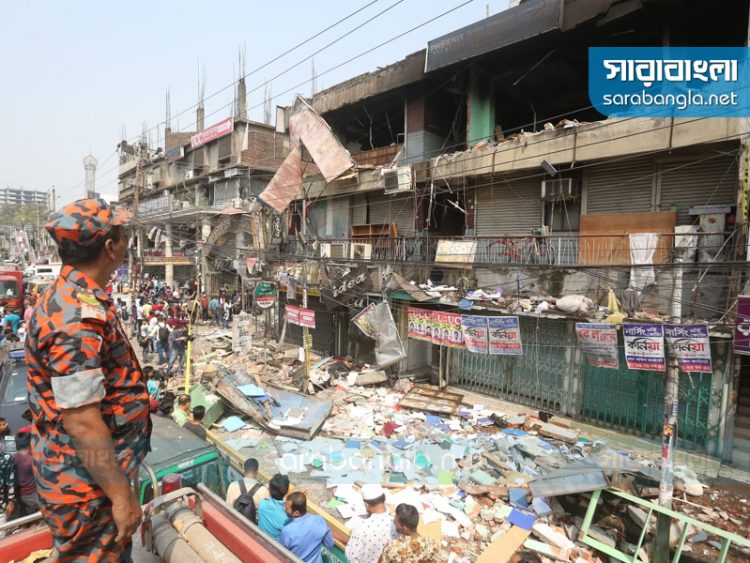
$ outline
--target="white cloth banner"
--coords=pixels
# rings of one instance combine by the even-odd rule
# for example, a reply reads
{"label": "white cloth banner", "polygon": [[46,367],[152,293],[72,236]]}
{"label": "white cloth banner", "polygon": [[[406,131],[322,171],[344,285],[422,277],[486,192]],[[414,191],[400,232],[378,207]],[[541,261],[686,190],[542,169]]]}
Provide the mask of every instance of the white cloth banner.
{"label": "white cloth banner", "polygon": [[655,283],[655,274],[653,266],[653,258],[660,235],[655,233],[629,234],[630,251],[631,271],[629,287],[635,290],[640,294],[646,287]]}

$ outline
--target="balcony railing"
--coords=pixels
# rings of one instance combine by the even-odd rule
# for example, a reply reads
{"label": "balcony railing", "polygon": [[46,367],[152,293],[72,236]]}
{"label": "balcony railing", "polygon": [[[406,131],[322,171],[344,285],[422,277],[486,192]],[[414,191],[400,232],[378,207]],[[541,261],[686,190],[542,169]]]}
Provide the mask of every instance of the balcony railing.
{"label": "balcony railing", "polygon": [[[144,257],[166,257],[166,253],[164,249],[144,249],[143,254]],[[194,250],[190,249],[186,250],[178,249],[172,249],[172,257],[194,257]]]}
{"label": "balcony railing", "polygon": [[[566,267],[585,266],[615,266],[632,264],[629,235],[602,235],[550,234],[546,235],[506,235],[494,237],[443,237],[422,235],[394,237],[330,239],[320,240],[317,246],[291,239],[282,250],[282,257],[346,259],[380,262],[399,262],[486,265],[542,265]],[[679,256],[686,263],[706,263],[731,259],[734,251],[732,233],[691,233],[686,235],[662,234],[652,248],[634,248],[637,255],[643,251],[653,251],[651,261],[654,265],[673,264]]]}

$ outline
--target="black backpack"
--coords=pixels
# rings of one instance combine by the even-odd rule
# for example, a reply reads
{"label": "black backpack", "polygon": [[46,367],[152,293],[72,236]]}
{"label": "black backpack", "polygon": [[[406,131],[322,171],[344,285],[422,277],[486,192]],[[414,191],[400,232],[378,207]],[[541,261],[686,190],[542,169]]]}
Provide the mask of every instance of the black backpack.
{"label": "black backpack", "polygon": [[163,327],[159,327],[158,333],[158,337],[159,341],[164,342],[168,340],[169,336],[169,329],[165,326],[161,326]]}
{"label": "black backpack", "polygon": [[129,313],[126,307],[123,307],[120,314],[123,321],[128,321],[129,319]]}
{"label": "black backpack", "polygon": [[262,487],[262,483],[257,483],[248,491],[245,485],[244,478],[238,481],[241,494],[235,502],[233,508],[239,512],[253,523],[257,525],[257,508],[253,499],[254,494]]}

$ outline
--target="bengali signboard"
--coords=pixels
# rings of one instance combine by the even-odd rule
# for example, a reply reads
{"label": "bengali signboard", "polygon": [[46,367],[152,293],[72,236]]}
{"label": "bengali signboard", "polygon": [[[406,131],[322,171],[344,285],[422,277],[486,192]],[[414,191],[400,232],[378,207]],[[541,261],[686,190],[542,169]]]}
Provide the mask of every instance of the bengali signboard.
{"label": "bengali signboard", "polygon": [[138,209],[139,217],[143,219],[161,215],[167,215],[171,213],[172,207],[172,194],[167,191],[163,191],[158,196],[144,200],[139,202]]}
{"label": "bengali signboard", "polygon": [[623,328],[626,361],[629,369],[638,370],[648,370],[665,372],[666,368],[664,341],[664,325],[625,323]]}
{"label": "bengali signboard", "polygon": [[233,132],[234,128],[234,122],[232,117],[223,120],[197,133],[190,138],[192,148],[195,149],[209,142],[224,136]]}
{"label": "bengali signboard", "polygon": [[734,352],[743,355],[750,355],[750,295],[742,295],[738,296],[737,309],[735,323],[734,346]]}
{"label": "bengali signboard", "polygon": [[619,369],[619,356],[617,346],[618,339],[616,326],[611,324],[581,323],[576,323],[576,331],[578,342],[581,347],[589,365],[596,367],[611,369]]}
{"label": "bengali signboard", "polygon": [[238,353],[250,353],[252,346],[252,333],[253,317],[243,312],[233,317],[232,330],[232,351]]}
{"label": "bengali signboard", "polygon": [[294,325],[299,326],[299,321],[300,309],[299,307],[287,304],[285,308],[286,312],[286,318],[288,323]]}
{"label": "bengali signboard", "polygon": [[523,352],[520,331],[519,317],[515,316],[505,316],[501,317],[487,317],[489,330],[488,334],[489,340],[489,353],[497,355],[522,355]]}
{"label": "bengali signboard", "polygon": [[286,318],[288,323],[298,326],[306,327],[312,329],[316,329],[315,316],[315,311],[287,304],[285,308],[286,310]]}
{"label": "bengali signboard", "polygon": [[464,340],[461,325],[461,314],[450,313],[439,311],[432,311],[432,343],[455,348],[465,348]]}
{"label": "bengali signboard", "polygon": [[299,311],[299,325],[311,329],[315,329],[316,327],[315,311],[310,309],[300,308]]}
{"label": "bengali signboard", "polygon": [[462,315],[461,322],[465,345],[468,350],[472,352],[484,354],[488,354],[488,326],[487,317],[477,316]]}
{"label": "bengali signboard", "polygon": [[413,307],[408,307],[408,337],[414,339],[432,342],[432,330],[433,326],[432,319],[432,311]]}
{"label": "bengali signboard", "polygon": [[671,356],[677,359],[679,368],[685,372],[712,373],[712,364],[708,328],[707,324],[681,325],[665,324],[664,329],[664,334],[668,351]]}
{"label": "bengali signboard", "polygon": [[276,298],[276,287],[274,283],[270,282],[261,282],[256,285],[254,292],[255,302],[260,309],[268,309],[274,305]]}

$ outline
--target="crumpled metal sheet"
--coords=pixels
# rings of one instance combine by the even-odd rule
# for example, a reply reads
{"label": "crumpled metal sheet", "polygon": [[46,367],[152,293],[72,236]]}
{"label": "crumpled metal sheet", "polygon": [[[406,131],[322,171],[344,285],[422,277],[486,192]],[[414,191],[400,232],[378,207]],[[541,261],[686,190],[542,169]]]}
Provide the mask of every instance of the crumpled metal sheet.
{"label": "crumpled metal sheet", "polygon": [[284,212],[295,196],[301,192],[302,186],[302,165],[299,145],[295,145],[292,149],[259,197],[263,202],[267,204],[278,213]]}
{"label": "crumpled metal sheet", "polygon": [[318,168],[325,178],[327,182],[331,182],[354,167],[355,163],[350,154],[340,143],[327,123],[305,100],[298,96],[293,105],[289,126],[291,134],[302,142]]}
{"label": "crumpled metal sheet", "polygon": [[259,197],[259,198],[277,212],[282,213],[301,190],[302,178],[301,144],[303,144],[327,182],[331,182],[353,168],[355,163],[350,154],[340,143],[327,123],[306,101],[297,95],[293,106],[289,126],[291,151]]}

